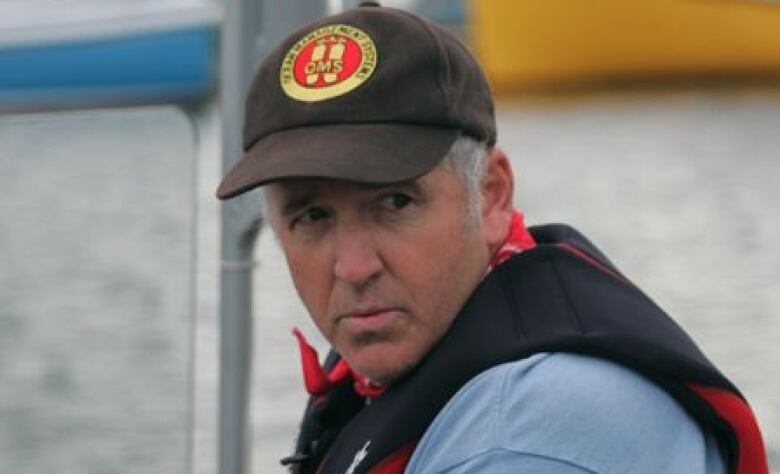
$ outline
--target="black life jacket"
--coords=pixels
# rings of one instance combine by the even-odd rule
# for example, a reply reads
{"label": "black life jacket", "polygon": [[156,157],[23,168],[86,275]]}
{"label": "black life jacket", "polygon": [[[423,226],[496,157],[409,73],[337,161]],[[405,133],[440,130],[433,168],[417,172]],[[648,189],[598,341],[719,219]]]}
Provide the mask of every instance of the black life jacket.
{"label": "black life jacket", "polygon": [[[282,461],[295,473],[381,474],[402,473],[416,445],[441,409],[467,381],[489,368],[502,363],[522,359],[539,352],[568,352],[595,356],[614,361],[637,371],[667,391],[694,419],[717,434],[730,474],[769,474],[762,437],[750,407],[736,388],[713,366],[681,328],[625,277],[584,237],[564,224],[529,228],[538,245],[509,259],[491,272],[475,290],[444,337],[413,370],[370,404],[354,392],[351,383],[344,383],[309,401],[301,426],[295,454]],[[332,367],[339,356],[332,354],[325,367]]]}

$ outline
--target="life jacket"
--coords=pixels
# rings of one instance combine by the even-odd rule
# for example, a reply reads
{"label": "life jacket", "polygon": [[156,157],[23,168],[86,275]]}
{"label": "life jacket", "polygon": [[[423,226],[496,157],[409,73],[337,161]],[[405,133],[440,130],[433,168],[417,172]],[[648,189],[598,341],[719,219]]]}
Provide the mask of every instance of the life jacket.
{"label": "life jacket", "polygon": [[[585,237],[566,225],[550,225],[529,228],[538,245],[514,256],[489,273],[472,294],[443,338],[414,369],[369,403],[353,389],[353,383],[343,382],[310,399],[300,429],[295,454],[281,461],[290,465],[291,473],[385,474],[402,473],[419,440],[446,403],[472,378],[491,367],[542,352],[569,352],[605,358],[633,369],[664,389],[701,425],[716,433],[730,474],[769,474],[763,439],[751,409],[739,391],[707,359],[684,331],[621,273]],[[326,364],[326,371],[338,366],[338,355],[331,353]]]}

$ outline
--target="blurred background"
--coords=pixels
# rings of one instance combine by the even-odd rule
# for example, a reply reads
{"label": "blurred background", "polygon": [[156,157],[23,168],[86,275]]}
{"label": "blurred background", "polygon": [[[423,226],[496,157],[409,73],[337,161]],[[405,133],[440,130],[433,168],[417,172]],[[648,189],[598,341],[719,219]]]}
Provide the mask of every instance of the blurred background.
{"label": "blurred background", "polygon": [[[295,427],[305,402],[292,326],[299,326],[324,354],[326,348],[294,294],[281,254],[268,230],[260,230],[251,263],[224,253],[236,236],[254,240],[260,201],[255,193],[221,208],[213,195],[222,172],[222,155],[235,155],[241,88],[266,49],[293,26],[355,4],[347,1],[223,2],[200,0],[0,0],[0,187],[4,192],[0,204],[0,473],[215,473],[218,462],[220,376],[246,375],[247,450],[242,456],[249,473],[283,472],[277,460],[291,453]],[[516,202],[531,223],[566,222],[582,230],[630,277],[681,324],[750,401],[765,435],[771,466],[780,468],[780,254],[777,250],[780,220],[780,7],[774,2],[666,0],[581,4],[559,0],[395,0],[381,3],[415,11],[447,26],[463,38],[481,60],[497,93],[499,143],[511,156],[517,176]],[[246,326],[220,326],[222,272],[252,273],[253,308]],[[253,355],[237,368],[226,365],[226,352],[236,347]]]}

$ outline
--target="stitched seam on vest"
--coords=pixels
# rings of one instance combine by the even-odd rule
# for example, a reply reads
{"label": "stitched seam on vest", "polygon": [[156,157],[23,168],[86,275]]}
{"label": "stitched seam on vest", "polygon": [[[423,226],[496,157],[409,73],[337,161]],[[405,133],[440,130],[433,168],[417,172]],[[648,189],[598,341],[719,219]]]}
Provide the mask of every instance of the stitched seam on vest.
{"label": "stitched seam on vest", "polygon": [[553,273],[558,283],[569,311],[570,318],[574,323],[581,334],[585,334],[586,332],[583,324],[579,317],[573,304],[572,305],[572,300],[569,294],[568,289],[564,283],[559,271],[558,266],[553,258],[548,260],[553,271]]}
{"label": "stitched seam on vest", "polygon": [[501,283],[500,287],[505,297],[509,304],[512,316],[512,324],[515,334],[516,339],[527,339],[527,333],[523,323],[523,317],[524,315],[516,301],[514,293],[512,290],[511,282],[505,277]]}

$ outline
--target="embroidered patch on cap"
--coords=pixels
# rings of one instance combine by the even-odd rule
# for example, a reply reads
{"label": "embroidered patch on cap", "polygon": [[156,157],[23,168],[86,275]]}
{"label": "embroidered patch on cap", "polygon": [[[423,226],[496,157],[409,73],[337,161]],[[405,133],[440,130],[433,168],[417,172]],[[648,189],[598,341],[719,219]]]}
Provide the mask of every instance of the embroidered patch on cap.
{"label": "embroidered patch on cap", "polygon": [[355,89],[367,80],[374,70],[377,63],[377,52],[373,41],[364,31],[349,25],[338,24],[321,27],[311,32],[294,44],[283,59],[280,74],[281,87],[290,98],[306,102],[317,102],[345,94]]}

